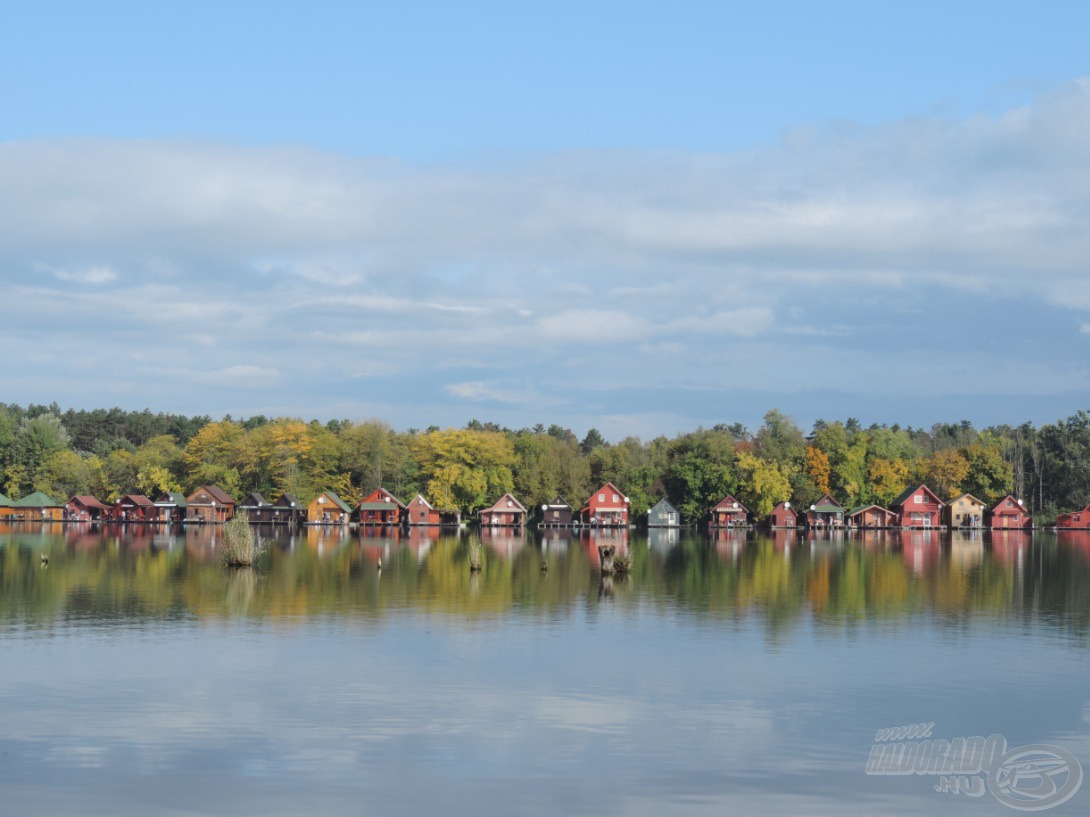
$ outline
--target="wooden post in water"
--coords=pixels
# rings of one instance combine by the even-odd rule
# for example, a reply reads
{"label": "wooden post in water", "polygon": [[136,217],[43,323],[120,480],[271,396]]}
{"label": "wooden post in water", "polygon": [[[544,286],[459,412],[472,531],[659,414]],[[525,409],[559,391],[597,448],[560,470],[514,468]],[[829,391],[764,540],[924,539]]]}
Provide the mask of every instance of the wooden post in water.
{"label": "wooden post in water", "polygon": [[600,562],[600,568],[603,575],[612,575],[614,571],[614,557],[616,553],[616,545],[599,545],[598,550]]}

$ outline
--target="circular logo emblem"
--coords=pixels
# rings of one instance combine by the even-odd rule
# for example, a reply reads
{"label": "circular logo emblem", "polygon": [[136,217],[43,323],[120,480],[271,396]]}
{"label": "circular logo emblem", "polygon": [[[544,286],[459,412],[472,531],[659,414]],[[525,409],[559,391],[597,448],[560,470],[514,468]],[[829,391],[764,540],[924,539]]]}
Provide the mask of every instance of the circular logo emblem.
{"label": "circular logo emblem", "polygon": [[1013,808],[1025,811],[1039,811],[1062,804],[1072,797],[1081,786],[1083,775],[1082,767],[1073,755],[1060,747],[1040,744],[1019,747],[1008,752],[997,760],[989,773],[988,781],[991,792],[1000,802]]}

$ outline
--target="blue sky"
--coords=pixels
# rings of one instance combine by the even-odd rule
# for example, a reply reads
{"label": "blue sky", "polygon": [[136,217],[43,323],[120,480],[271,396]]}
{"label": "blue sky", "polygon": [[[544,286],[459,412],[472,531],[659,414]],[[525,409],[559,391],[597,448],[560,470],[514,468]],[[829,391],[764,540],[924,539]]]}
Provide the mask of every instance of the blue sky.
{"label": "blue sky", "polygon": [[766,410],[778,406],[805,426],[822,417],[921,425],[967,418],[979,424],[1050,421],[1088,406],[1090,394],[1090,78],[1085,42],[1090,6],[1083,3],[620,3],[65,3],[7,4],[0,44],[0,334],[7,363],[0,400],[204,413],[388,419],[397,428],[458,425],[473,417],[519,426],[542,422],[646,436],[736,420],[755,427]]}

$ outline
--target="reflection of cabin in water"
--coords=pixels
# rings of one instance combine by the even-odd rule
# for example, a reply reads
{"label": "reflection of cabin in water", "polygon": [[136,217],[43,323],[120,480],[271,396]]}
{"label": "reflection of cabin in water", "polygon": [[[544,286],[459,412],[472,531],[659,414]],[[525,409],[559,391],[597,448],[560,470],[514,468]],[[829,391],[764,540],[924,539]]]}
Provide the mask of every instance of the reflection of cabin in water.
{"label": "reflection of cabin in water", "polygon": [[596,492],[589,497],[580,512],[580,518],[581,524],[594,527],[627,527],[629,499],[611,482],[607,482]]}
{"label": "reflection of cabin in water", "polygon": [[331,491],[324,491],[307,505],[307,525],[348,525],[352,514],[351,508],[335,493]]}
{"label": "reflection of cabin in water", "polygon": [[890,506],[892,510],[898,514],[900,526],[904,528],[935,528],[940,527],[942,514],[945,504],[930,488],[923,484],[919,484],[908,488],[899,495]]}
{"label": "reflection of cabin in water", "polygon": [[985,523],[987,527],[1002,529],[1023,529],[1032,527],[1032,520],[1021,501],[1009,494],[996,501],[985,513]]}
{"label": "reflection of cabin in water", "polygon": [[389,492],[382,488],[378,488],[362,501],[353,514],[361,527],[396,527],[401,524],[406,505]]}
{"label": "reflection of cabin in water", "polygon": [[423,526],[440,526],[440,513],[421,494],[417,494],[408,504],[406,516],[406,522],[410,527]]}
{"label": "reflection of cabin in water", "polygon": [[1090,502],[1080,510],[1069,513],[1059,514],[1056,519],[1056,525],[1057,529],[1090,529]]}
{"label": "reflection of cabin in water", "polygon": [[90,495],[75,495],[65,505],[65,514],[68,520],[80,522],[98,521],[109,518],[111,508]]}
{"label": "reflection of cabin in water", "polygon": [[729,494],[711,509],[710,527],[715,528],[725,527],[730,528],[747,526],[749,519],[749,510],[733,496]]}
{"label": "reflection of cabin in water", "polygon": [[846,517],[850,525],[857,528],[866,528],[870,529],[895,527],[897,523],[897,515],[893,512],[880,506],[872,504],[853,509]]}
{"label": "reflection of cabin in water", "polygon": [[505,493],[494,505],[489,508],[481,510],[479,514],[479,519],[481,527],[521,527],[525,525],[527,510],[511,493]]}
{"label": "reflection of cabin in water", "polygon": [[110,516],[114,521],[125,522],[144,522],[151,521],[157,517],[156,505],[147,497],[143,495],[127,494],[117,501],[110,512]]}
{"label": "reflection of cabin in water", "polygon": [[251,492],[238,506],[238,511],[246,513],[248,520],[255,524],[267,524],[275,521],[273,516],[274,510],[273,506],[261,493]]}
{"label": "reflection of cabin in water", "polygon": [[661,551],[668,551],[677,545],[680,539],[680,528],[676,526],[650,526],[647,532],[647,544],[650,549]]}
{"label": "reflection of cabin in water", "polygon": [[33,521],[63,521],[64,513],[64,504],[39,491],[37,491],[13,503],[13,511],[12,518],[16,520]]}
{"label": "reflection of cabin in water", "polygon": [[236,503],[233,498],[217,485],[205,485],[200,487],[186,498],[187,508],[187,520],[209,524],[216,524],[225,523],[233,517]]}
{"label": "reflection of cabin in water", "polygon": [[846,509],[827,493],[826,493],[804,513],[804,520],[807,527],[819,528],[839,527],[843,526]]}
{"label": "reflection of cabin in water", "polygon": [[794,528],[798,527],[798,516],[796,511],[792,506],[791,502],[785,501],[775,506],[768,518],[769,525],[772,529],[789,528]]}
{"label": "reflection of cabin in water", "polygon": [[526,546],[527,540],[525,529],[518,526],[482,526],[480,533],[480,540],[482,544],[490,548],[499,555],[506,557],[513,556]]}
{"label": "reflection of cabin in water", "polygon": [[179,523],[184,522],[187,516],[188,506],[185,495],[179,492],[168,492],[163,495],[155,502],[156,514],[155,521],[162,523]]}
{"label": "reflection of cabin in water", "polygon": [[946,524],[950,529],[965,528],[983,528],[985,511],[985,503],[969,493],[965,493],[955,498],[950,500],[944,510],[943,517]]}
{"label": "reflection of cabin in water", "polygon": [[647,524],[649,528],[673,528],[680,527],[680,516],[677,510],[666,498],[662,498],[653,506],[648,511]]}
{"label": "reflection of cabin in water", "polygon": [[542,516],[540,526],[545,528],[558,527],[571,527],[573,520],[573,508],[558,494],[552,501],[541,506]]}

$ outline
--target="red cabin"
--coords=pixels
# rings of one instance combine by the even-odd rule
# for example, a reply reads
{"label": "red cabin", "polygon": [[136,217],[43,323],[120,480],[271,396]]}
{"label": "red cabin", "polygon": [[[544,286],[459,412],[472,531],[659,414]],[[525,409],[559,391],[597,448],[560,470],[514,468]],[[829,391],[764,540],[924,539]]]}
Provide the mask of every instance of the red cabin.
{"label": "red cabin", "polygon": [[907,489],[898,496],[891,505],[891,510],[899,515],[901,528],[936,528],[941,526],[941,518],[945,503],[930,489],[926,485],[920,484]]}
{"label": "red cabin", "polygon": [[1056,519],[1056,525],[1057,529],[1090,529],[1090,502],[1083,509],[1069,513],[1059,514]]}
{"label": "red cabin", "polygon": [[396,527],[400,525],[406,508],[405,504],[383,488],[379,488],[366,497],[355,510],[356,520],[361,527],[370,526],[391,526]]}
{"label": "red cabin", "polygon": [[421,494],[417,494],[415,498],[409,502],[406,517],[407,523],[410,527],[423,526],[437,526],[441,524],[440,512],[431,505]]}
{"label": "red cabin", "polygon": [[987,527],[1003,529],[1024,529],[1032,526],[1032,520],[1021,501],[1008,494],[1000,499],[985,511],[985,523]]}
{"label": "red cabin", "polygon": [[846,510],[842,505],[832,498],[830,494],[826,493],[814,504],[804,512],[804,521],[808,527],[838,528],[843,526]]}
{"label": "red cabin", "polygon": [[77,522],[96,521],[109,518],[111,508],[90,495],[75,495],[65,505],[65,515],[68,520]]}
{"label": "red cabin", "polygon": [[123,522],[144,522],[158,518],[158,511],[153,502],[145,496],[128,494],[121,498],[110,511],[111,520]]}
{"label": "red cabin", "polygon": [[491,507],[480,511],[479,518],[482,527],[520,527],[524,526],[527,514],[526,508],[510,493],[506,493]]}
{"label": "red cabin", "polygon": [[887,528],[895,526],[897,522],[896,513],[874,504],[858,508],[849,513],[847,517],[849,524],[857,528]]}
{"label": "red cabin", "polygon": [[607,482],[595,493],[589,497],[580,512],[580,520],[583,525],[598,527],[627,527],[629,499],[611,482]]}
{"label": "red cabin", "polygon": [[789,501],[778,503],[772,511],[769,517],[769,526],[774,529],[783,528],[793,528],[798,527],[798,515],[796,510]]}
{"label": "red cabin", "polygon": [[727,495],[711,510],[710,528],[721,528],[744,527],[749,521],[749,510],[731,495]]}

